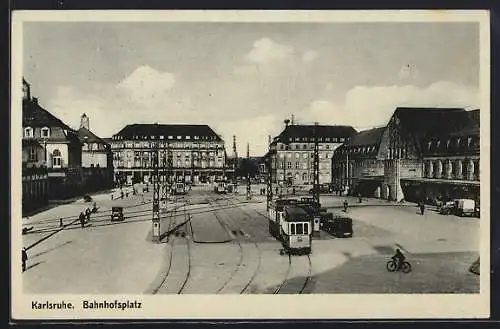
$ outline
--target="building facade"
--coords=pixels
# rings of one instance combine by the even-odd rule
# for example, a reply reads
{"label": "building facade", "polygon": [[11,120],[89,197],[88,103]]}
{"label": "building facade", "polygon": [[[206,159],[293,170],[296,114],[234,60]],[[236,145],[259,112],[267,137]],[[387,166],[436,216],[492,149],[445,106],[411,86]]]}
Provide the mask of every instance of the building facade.
{"label": "building facade", "polygon": [[332,182],[332,164],[331,159],[336,148],[348,141],[357,131],[350,126],[305,125],[287,125],[283,131],[271,142],[268,154],[264,157],[270,159],[273,173],[273,183],[277,183],[281,184],[286,183],[290,185],[312,184],[314,176],[313,166],[315,137],[317,138],[319,146],[319,184]]}
{"label": "building facade", "polygon": [[49,187],[48,172],[44,162],[44,148],[35,139],[22,139],[22,212],[25,213],[43,206],[47,204],[49,199]]}
{"label": "building facade", "polygon": [[[72,129],[38,104],[38,98],[31,97],[30,86],[23,78],[23,140],[25,144],[28,141],[36,141],[43,149],[40,155],[37,152],[37,163],[41,163],[46,168],[49,181],[49,193],[51,198],[57,198],[75,195],[82,186],[82,176],[81,163],[82,157],[81,148],[81,144],[76,131]],[[32,157],[34,153],[31,153],[27,155]],[[30,148],[28,152],[35,152]]]}
{"label": "building facade", "polygon": [[90,118],[84,113],[81,117],[81,123],[78,132],[79,138],[82,144],[82,163],[84,183],[87,191],[91,191],[104,188],[111,187],[114,181],[113,158],[110,144],[103,139],[95,135],[90,129]]}
{"label": "building facade", "polygon": [[464,109],[446,108],[397,108],[386,127],[362,132],[353,137],[351,141],[337,150],[332,161],[337,178],[334,182],[348,186],[347,190],[354,194],[360,193],[364,196],[377,197],[395,201],[406,200],[415,202],[427,198],[445,199],[464,198],[479,199],[479,110],[468,111]]}
{"label": "building facade", "polygon": [[344,194],[360,194],[364,196],[368,196],[381,197],[381,187],[384,180],[384,168],[387,149],[387,135],[385,127],[380,127],[373,129],[362,131],[352,136],[350,140],[335,150],[332,160],[332,183],[335,190]]}
{"label": "building facade", "polygon": [[195,184],[224,179],[230,175],[234,175],[234,169],[226,167],[226,155],[224,141],[207,125],[179,125],[157,124],[133,124],[125,127],[112,137],[111,147],[113,154],[113,164],[115,171],[115,177],[118,182],[132,183],[141,181],[148,182],[153,172],[154,146],[157,142],[158,146],[159,171],[162,180],[191,182]]}

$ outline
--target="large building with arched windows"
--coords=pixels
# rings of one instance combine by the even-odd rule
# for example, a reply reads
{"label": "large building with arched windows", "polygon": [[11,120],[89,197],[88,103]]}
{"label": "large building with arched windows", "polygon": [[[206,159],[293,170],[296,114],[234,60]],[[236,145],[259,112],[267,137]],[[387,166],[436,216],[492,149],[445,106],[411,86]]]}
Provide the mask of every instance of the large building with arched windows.
{"label": "large building with arched windows", "polygon": [[457,108],[397,108],[386,126],[360,132],[352,137],[351,140],[337,149],[332,160],[333,175],[333,183],[341,186],[351,194],[395,200],[419,201],[423,199],[441,199],[464,198],[479,199],[480,177],[479,173],[480,153],[480,139],[479,110],[468,110]]}

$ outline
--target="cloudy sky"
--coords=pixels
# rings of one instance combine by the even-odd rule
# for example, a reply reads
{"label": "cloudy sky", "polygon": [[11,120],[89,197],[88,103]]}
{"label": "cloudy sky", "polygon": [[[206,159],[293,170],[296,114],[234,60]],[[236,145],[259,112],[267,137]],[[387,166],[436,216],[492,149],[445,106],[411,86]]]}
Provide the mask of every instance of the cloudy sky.
{"label": "cloudy sky", "polygon": [[283,120],[293,114],[297,123],[346,124],[361,130],[385,124],[396,106],[455,106],[477,108],[479,103],[479,26],[475,23],[177,23],[168,22],[130,23],[29,22],[24,24],[23,75],[31,83],[33,96],[38,97],[40,104],[71,126],[78,128],[80,115],[85,112],[90,118],[90,129],[102,137],[110,137],[129,123],[185,123],[208,124],[225,139],[230,149],[233,134],[237,136],[239,154],[245,154],[248,141],[253,155],[263,155],[267,147],[267,136],[279,134],[283,126]]}

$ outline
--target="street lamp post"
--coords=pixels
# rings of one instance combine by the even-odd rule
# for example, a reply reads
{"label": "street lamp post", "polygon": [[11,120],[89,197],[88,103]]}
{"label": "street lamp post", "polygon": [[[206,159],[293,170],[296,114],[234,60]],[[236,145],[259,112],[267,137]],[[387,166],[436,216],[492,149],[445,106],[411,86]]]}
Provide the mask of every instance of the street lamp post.
{"label": "street lamp post", "polygon": [[313,189],[314,193],[314,197],[316,202],[319,203],[320,196],[319,195],[319,144],[318,142],[317,123],[315,123],[314,130],[314,182]]}

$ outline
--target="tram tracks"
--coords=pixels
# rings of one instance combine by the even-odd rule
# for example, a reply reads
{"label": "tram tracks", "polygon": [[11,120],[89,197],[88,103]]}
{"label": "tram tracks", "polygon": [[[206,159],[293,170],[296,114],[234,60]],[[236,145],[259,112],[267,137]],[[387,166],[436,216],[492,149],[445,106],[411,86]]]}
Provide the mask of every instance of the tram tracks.
{"label": "tram tracks", "polygon": [[168,232],[170,233],[168,237],[169,238],[170,252],[169,262],[162,279],[158,285],[152,290],[152,294],[180,294],[184,292],[191,275],[191,268],[192,264],[191,257],[190,235],[189,234],[188,225],[190,222],[190,216],[186,211],[185,204],[182,208],[182,213],[184,216],[184,221],[179,225],[176,224],[175,220],[177,213],[181,211],[177,208],[172,211]]}
{"label": "tram tracks", "polygon": [[[287,270],[285,274],[285,279],[278,285],[274,291],[274,294],[303,294],[309,286],[311,281],[312,271],[312,265],[310,255],[306,255],[308,264],[307,269],[307,274],[302,277],[304,277],[303,282],[298,281],[296,282],[292,281],[292,279],[301,277],[295,274],[294,277],[290,278],[293,267],[292,262],[292,256],[288,254],[289,261]],[[297,262],[298,259],[294,257],[294,261]],[[302,269],[304,268],[300,266],[300,263],[298,267]]]}

